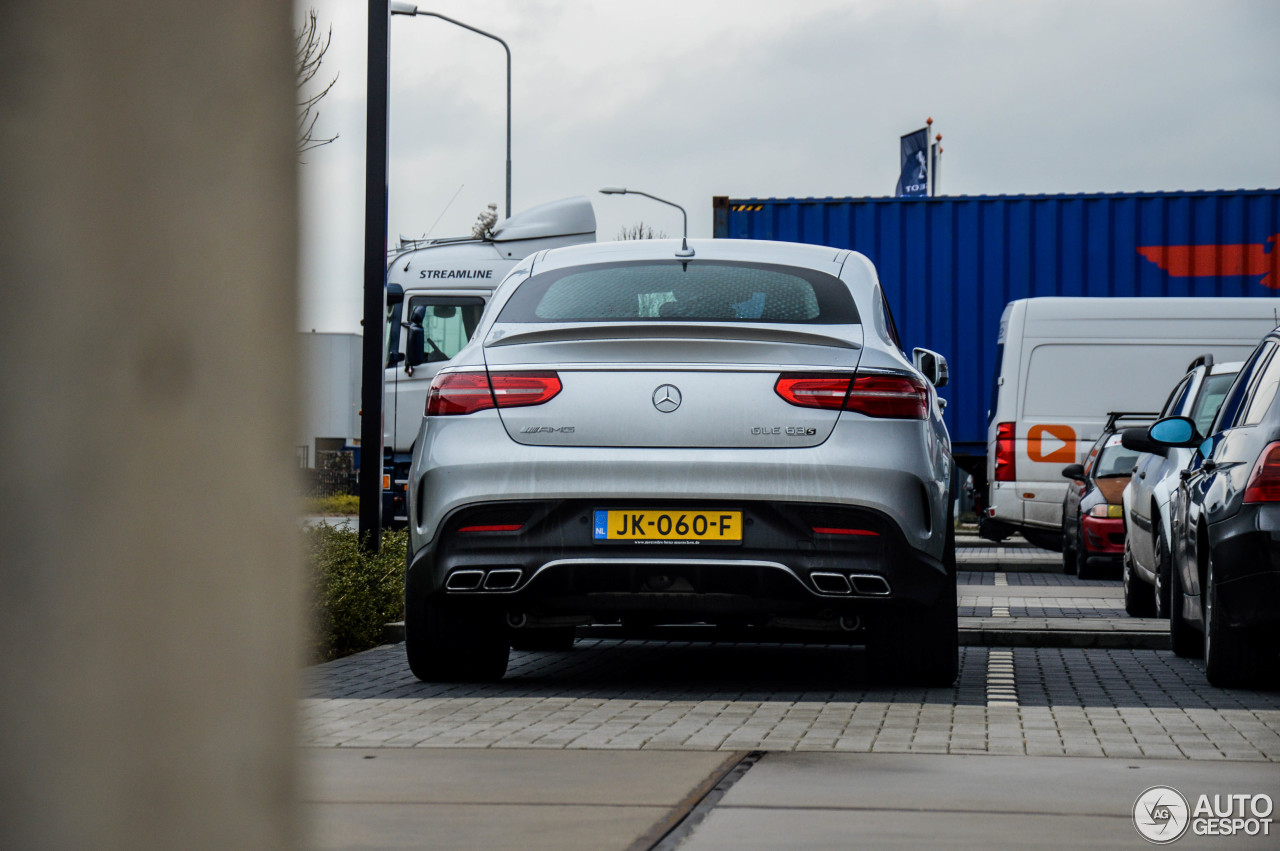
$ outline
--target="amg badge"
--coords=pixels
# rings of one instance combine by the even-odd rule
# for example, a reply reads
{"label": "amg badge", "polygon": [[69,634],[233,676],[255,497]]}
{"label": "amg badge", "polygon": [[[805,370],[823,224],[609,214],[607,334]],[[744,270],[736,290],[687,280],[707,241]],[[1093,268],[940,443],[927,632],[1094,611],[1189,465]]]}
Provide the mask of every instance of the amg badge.
{"label": "amg badge", "polygon": [[571,426],[557,427],[539,427],[531,426],[521,429],[521,433],[526,434],[551,434],[555,433],[570,434],[575,432],[575,427]]}

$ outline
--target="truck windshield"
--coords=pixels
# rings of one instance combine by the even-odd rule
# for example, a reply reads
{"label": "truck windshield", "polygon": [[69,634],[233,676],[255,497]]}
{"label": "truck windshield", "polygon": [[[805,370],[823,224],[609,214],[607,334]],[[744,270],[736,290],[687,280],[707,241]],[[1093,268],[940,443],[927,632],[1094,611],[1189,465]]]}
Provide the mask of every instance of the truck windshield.
{"label": "truck windshield", "polygon": [[667,260],[603,264],[557,270],[534,276],[522,283],[501,311],[498,321],[528,323],[646,321],[746,322],[800,324],[859,324],[859,315],[847,286],[834,276],[808,269],[767,264]]}
{"label": "truck windshield", "polygon": [[452,359],[468,341],[474,332],[484,308],[484,300],[478,297],[433,296],[415,296],[410,299],[409,316],[413,316],[416,309],[420,307],[424,308],[423,326],[424,334],[424,362],[438,362]]}

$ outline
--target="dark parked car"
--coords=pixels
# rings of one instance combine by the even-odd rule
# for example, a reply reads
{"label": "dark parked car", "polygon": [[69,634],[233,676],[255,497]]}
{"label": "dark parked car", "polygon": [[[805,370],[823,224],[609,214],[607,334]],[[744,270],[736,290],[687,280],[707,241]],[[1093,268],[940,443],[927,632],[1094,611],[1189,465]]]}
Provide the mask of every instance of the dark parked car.
{"label": "dark parked car", "polygon": [[1073,464],[1063,469],[1063,475],[1075,483],[1067,489],[1063,507],[1063,560],[1065,572],[1083,578],[1095,578],[1107,573],[1119,574],[1124,550],[1124,528],[1122,493],[1128,483],[1139,453],[1121,445],[1121,431],[1126,427],[1149,423],[1156,415],[1151,413],[1111,412],[1099,437],[1090,450],[1083,465]]}
{"label": "dark parked car", "polygon": [[1170,630],[1174,652],[1183,657],[1203,656],[1208,682],[1218,686],[1249,686],[1275,677],[1280,659],[1280,399],[1280,327],[1265,337],[1240,371],[1206,437],[1200,435],[1192,418],[1167,417],[1150,426],[1149,437],[1158,444],[1198,448],[1171,502],[1172,574]]}

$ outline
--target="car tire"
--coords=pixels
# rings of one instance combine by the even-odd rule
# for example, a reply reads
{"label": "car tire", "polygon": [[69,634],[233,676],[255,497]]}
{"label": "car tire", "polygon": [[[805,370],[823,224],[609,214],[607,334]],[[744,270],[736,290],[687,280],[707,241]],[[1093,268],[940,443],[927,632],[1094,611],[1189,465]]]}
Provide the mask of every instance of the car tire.
{"label": "car tire", "polygon": [[511,649],[525,651],[567,651],[573,648],[575,640],[575,629],[571,627],[554,627],[550,628],[525,629],[513,632],[510,637]]}
{"label": "car tire", "polygon": [[1062,555],[1063,567],[1063,573],[1067,575],[1074,575],[1077,568],[1076,556],[1077,548],[1069,544],[1066,532],[1066,524],[1064,519],[1064,525]]}
{"label": "car tire", "polygon": [[945,687],[953,684],[958,673],[958,611],[955,587],[953,582],[933,604],[925,606],[897,605],[881,619],[868,642],[869,666],[873,677],[877,680],[907,685]]}
{"label": "car tire", "polygon": [[1170,577],[1170,633],[1171,649],[1176,656],[1183,658],[1200,658],[1203,654],[1203,635],[1183,619],[1183,612],[1185,597],[1180,572],[1175,566],[1171,566]]}
{"label": "car tire", "polygon": [[1128,537],[1126,537],[1122,565],[1122,582],[1124,597],[1124,605],[1126,613],[1133,617],[1152,617],[1155,613],[1155,602],[1148,586],[1138,578],[1132,564],[1132,552]]}
{"label": "car tire", "polygon": [[1203,589],[1205,629],[1203,647],[1203,656],[1206,676],[1210,684],[1222,688],[1248,687],[1255,684],[1261,672],[1269,667],[1270,660],[1266,658],[1251,635],[1241,629],[1234,629],[1227,624],[1219,603],[1217,586],[1214,579],[1213,562],[1210,555],[1205,585]]}
{"label": "car tire", "polygon": [[1075,574],[1078,579],[1087,580],[1097,578],[1095,571],[1088,563],[1087,558],[1087,551],[1083,546],[1083,534],[1082,530],[1078,528],[1077,533],[1077,539],[1078,545],[1075,550],[1075,557],[1076,565]]}
{"label": "car tire", "polygon": [[461,612],[438,599],[429,599],[406,607],[405,630],[405,649],[411,672],[423,682],[467,682],[500,680],[505,673],[509,658],[509,647],[505,626],[497,616],[487,613]]}
{"label": "car tire", "polygon": [[1165,536],[1162,531],[1157,531],[1155,538],[1153,550],[1155,559],[1154,570],[1155,583],[1152,597],[1155,617],[1165,619],[1169,617],[1171,601],[1171,561],[1169,548]]}

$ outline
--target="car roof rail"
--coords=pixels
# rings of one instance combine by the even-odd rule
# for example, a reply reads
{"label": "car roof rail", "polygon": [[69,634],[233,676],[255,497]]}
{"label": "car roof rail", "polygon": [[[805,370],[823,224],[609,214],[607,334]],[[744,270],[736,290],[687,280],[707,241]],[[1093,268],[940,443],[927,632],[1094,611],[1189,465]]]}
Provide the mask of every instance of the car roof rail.
{"label": "car roof rail", "polygon": [[1186,371],[1189,372],[1202,365],[1211,369],[1214,364],[1214,358],[1212,353],[1205,353],[1195,358],[1189,365]]}
{"label": "car roof rail", "polygon": [[1148,412],[1115,411],[1108,412],[1106,424],[1103,430],[1111,430],[1119,420],[1126,419],[1131,420],[1136,419],[1153,420],[1158,416],[1158,412]]}

